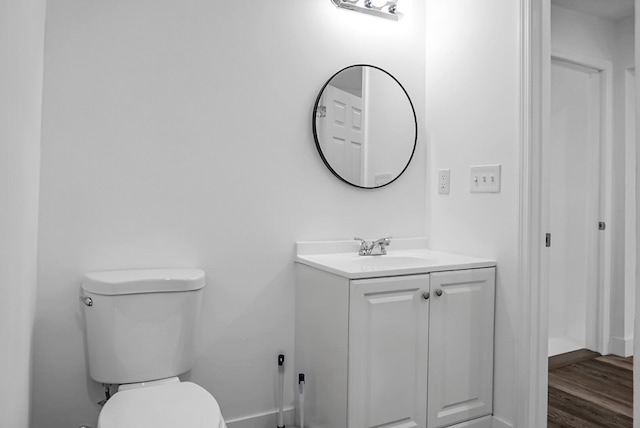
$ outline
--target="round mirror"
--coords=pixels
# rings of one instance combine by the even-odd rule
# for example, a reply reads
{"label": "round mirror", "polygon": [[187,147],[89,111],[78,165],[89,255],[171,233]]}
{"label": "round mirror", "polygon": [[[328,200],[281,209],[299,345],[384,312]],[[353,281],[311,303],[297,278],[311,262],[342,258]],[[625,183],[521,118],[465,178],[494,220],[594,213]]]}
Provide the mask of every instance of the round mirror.
{"label": "round mirror", "polygon": [[353,65],[340,70],[329,79],[322,88],[316,100],[312,118],[314,138],[319,154],[326,165],[335,176],[347,183],[360,188],[378,188],[389,184],[395,180],[404,172],[412,158],[415,150],[417,138],[417,121],[413,105],[405,89],[391,74],[377,67],[369,65]]}

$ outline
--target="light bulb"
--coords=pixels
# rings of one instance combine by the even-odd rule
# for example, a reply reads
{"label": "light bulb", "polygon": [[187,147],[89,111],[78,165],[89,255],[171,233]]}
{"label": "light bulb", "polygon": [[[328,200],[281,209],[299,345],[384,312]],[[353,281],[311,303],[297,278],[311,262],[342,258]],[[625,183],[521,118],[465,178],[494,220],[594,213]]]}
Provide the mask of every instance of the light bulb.
{"label": "light bulb", "polygon": [[387,4],[387,0],[365,0],[364,5],[368,8],[374,8],[379,9],[383,7]]}

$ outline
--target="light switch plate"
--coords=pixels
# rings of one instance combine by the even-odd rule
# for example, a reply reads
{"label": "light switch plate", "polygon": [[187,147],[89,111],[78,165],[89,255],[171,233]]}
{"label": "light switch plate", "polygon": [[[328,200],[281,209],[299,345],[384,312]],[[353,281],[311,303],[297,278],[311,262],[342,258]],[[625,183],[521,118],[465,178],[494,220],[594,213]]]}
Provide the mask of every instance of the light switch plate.
{"label": "light switch plate", "polygon": [[470,191],[473,193],[499,193],[501,185],[501,165],[486,165],[482,166],[470,166]]}

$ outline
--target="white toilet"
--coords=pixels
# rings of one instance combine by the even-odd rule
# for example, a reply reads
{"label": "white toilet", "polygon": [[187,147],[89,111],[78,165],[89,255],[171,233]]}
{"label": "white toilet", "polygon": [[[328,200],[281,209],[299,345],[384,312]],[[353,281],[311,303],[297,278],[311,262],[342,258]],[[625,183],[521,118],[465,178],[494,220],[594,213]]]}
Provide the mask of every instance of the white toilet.
{"label": "white toilet", "polygon": [[86,326],[90,377],[99,383],[119,385],[118,391],[106,403],[99,415],[98,428],[226,428],[218,403],[205,389],[191,382],[181,382],[177,376],[192,368],[194,357],[195,331],[199,318],[202,293],[205,283],[205,273],[198,269],[157,269],[98,272],[85,275],[82,284]]}

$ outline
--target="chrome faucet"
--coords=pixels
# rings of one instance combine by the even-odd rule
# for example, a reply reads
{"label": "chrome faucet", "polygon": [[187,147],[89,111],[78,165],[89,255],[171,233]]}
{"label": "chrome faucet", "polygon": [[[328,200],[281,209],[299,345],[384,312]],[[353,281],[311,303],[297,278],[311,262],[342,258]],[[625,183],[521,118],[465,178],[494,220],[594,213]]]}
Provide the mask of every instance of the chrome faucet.
{"label": "chrome faucet", "polygon": [[378,239],[379,240],[369,242],[361,238],[356,237],[353,239],[361,241],[358,255],[363,256],[371,256],[386,255],[387,251],[386,247],[391,244],[391,237],[387,237]]}

